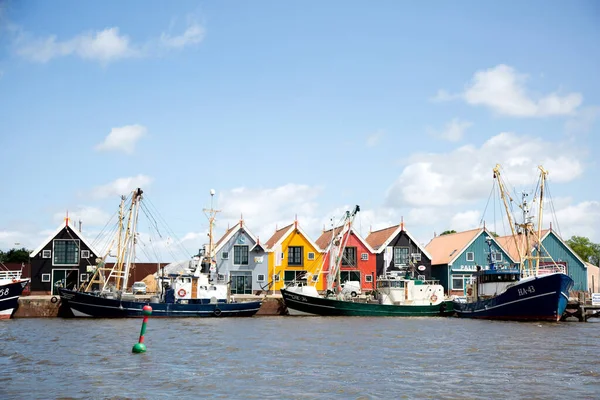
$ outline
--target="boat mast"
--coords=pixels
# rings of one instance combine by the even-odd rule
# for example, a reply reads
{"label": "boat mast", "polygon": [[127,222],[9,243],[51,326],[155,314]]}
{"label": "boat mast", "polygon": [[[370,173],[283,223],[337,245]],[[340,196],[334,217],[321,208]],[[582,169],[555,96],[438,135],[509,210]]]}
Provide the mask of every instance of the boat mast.
{"label": "boat mast", "polygon": [[122,288],[124,291],[127,287],[128,279],[129,272],[131,267],[131,264],[135,262],[135,247],[137,240],[137,226],[139,210],[139,204],[143,191],[138,187],[134,192],[132,202],[132,206],[133,222],[130,217],[131,229],[128,246],[129,250],[127,254],[127,259],[125,265],[125,269],[123,275],[123,283]]}
{"label": "boat mast", "polygon": [[[338,289],[341,284],[341,267],[342,259],[346,245],[349,239],[354,219],[358,211],[360,211],[360,208],[357,204],[352,212],[346,211],[345,223],[340,233],[340,244],[336,255],[334,269],[335,267],[335,273],[336,279],[338,283]],[[328,289],[331,290],[332,282],[328,282]],[[331,247],[332,251],[334,243],[333,242]],[[333,258],[333,254],[329,256]]]}
{"label": "boat mast", "polygon": [[[500,194],[502,200],[504,205],[511,230],[512,234],[519,257],[520,260],[522,260],[522,254],[521,250],[520,245],[517,238],[517,233],[515,230],[515,224],[512,218],[509,206],[508,205],[507,196],[505,188],[501,178],[500,165],[497,163],[493,170],[494,174],[494,177],[497,181],[499,186]],[[508,196],[511,201],[513,199]]]}
{"label": "boat mast", "polygon": [[536,255],[535,270],[535,274],[537,275],[539,269],[540,259],[540,253],[542,250],[541,236],[542,222],[543,211],[544,193],[545,184],[547,172],[541,165],[538,167],[540,171],[540,195],[539,200],[538,221],[537,226],[538,230],[537,235],[537,243],[538,243]]}
{"label": "boat mast", "polygon": [[209,221],[209,242],[208,249],[207,254],[208,252],[209,268],[209,273],[214,261],[214,257],[213,250],[214,252],[213,233],[213,229],[215,222],[216,213],[220,212],[220,210],[215,210],[213,206],[214,197],[215,193],[216,193],[214,189],[210,189],[211,201],[211,205],[210,209],[203,209]]}

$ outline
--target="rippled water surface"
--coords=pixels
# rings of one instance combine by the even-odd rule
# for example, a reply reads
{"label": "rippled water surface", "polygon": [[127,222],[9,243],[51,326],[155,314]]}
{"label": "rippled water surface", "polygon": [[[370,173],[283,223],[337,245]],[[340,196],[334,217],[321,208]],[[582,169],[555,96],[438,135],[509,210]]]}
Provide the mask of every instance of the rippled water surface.
{"label": "rippled water surface", "polygon": [[489,398],[600,398],[600,323],[519,323],[461,320],[453,318],[256,317],[236,319],[150,319],[146,334],[147,354],[132,354],[131,349],[138,339],[142,319],[109,320],[27,319],[6,320],[0,323],[0,399],[27,398],[37,399],[60,398],[177,398],[294,399],[376,399],[425,398],[438,399]]}

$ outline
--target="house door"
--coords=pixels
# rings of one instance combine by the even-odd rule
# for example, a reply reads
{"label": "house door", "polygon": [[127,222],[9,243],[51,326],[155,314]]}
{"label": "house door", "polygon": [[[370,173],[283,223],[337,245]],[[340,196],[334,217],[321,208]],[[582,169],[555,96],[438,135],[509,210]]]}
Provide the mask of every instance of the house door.
{"label": "house door", "polygon": [[79,282],[78,279],[78,269],[52,269],[52,277],[51,281],[52,285],[52,295],[58,295],[58,288],[60,287],[72,289],[78,287]]}
{"label": "house door", "polygon": [[231,294],[252,294],[252,288],[251,275],[243,274],[245,275],[239,275],[232,273],[231,282]]}

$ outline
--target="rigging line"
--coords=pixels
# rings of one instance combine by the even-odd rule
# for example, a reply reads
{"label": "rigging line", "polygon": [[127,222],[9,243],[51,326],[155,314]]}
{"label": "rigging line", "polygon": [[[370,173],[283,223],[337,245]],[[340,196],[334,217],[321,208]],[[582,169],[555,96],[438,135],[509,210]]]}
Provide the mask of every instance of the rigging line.
{"label": "rigging line", "polygon": [[487,200],[486,205],[483,212],[482,217],[479,223],[479,226],[482,226],[484,221],[486,212],[491,198],[494,193],[494,190],[496,185],[495,180]]}
{"label": "rigging line", "polygon": [[550,205],[552,213],[553,221],[555,222],[557,229],[558,234],[562,237],[558,220],[555,209],[554,204],[550,190],[548,183],[546,183],[546,189],[548,196],[550,200]]}
{"label": "rigging line", "polygon": [[[151,216],[150,212],[144,204],[141,208],[143,212],[148,218],[149,222],[155,221],[154,222],[156,231],[162,240],[163,239],[165,242],[165,247],[168,253],[173,257],[173,261],[177,260],[178,258],[172,251],[167,243],[168,239],[164,239],[162,235],[161,235],[157,225],[156,224],[156,220]],[[157,261],[161,261],[163,260],[159,260]]]}
{"label": "rigging line", "polygon": [[189,250],[184,246],[182,241],[174,232],[169,226],[164,218],[160,212],[150,199],[146,198],[149,204],[155,211],[158,216],[159,219],[161,220],[169,234],[176,239],[177,245],[181,247],[181,248],[188,256],[191,254]]}
{"label": "rigging line", "polygon": [[[152,245],[152,249],[154,253],[155,257],[155,259],[157,262],[161,262],[162,260],[162,253],[160,258],[158,254],[157,253],[157,249],[155,245],[154,247],[154,241],[156,237],[152,231],[150,239]],[[158,249],[158,252],[160,252],[160,249]]]}

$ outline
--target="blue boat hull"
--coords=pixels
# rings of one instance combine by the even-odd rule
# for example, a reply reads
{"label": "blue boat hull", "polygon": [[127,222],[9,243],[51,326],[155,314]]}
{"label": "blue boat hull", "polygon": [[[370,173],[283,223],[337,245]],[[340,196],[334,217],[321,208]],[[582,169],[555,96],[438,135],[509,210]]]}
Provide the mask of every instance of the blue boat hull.
{"label": "blue boat hull", "polygon": [[18,306],[18,301],[23,291],[29,280],[23,279],[24,280],[20,279],[13,281],[0,285],[0,319],[9,319],[13,315],[14,311]]}
{"label": "blue boat hull", "polygon": [[454,310],[459,318],[474,318],[496,320],[541,321],[559,321],[567,306],[569,291],[573,285],[573,280],[567,275],[560,272],[536,277],[532,279],[525,279],[518,282],[499,295],[491,298],[466,303],[454,302]]}
{"label": "blue boat hull", "polygon": [[152,306],[152,317],[251,317],[257,313],[261,306],[262,301],[231,303],[204,304],[198,303],[191,304],[135,301],[126,301],[102,297],[87,293],[74,291],[60,288],[59,292],[62,303],[72,311],[75,316],[105,318],[120,318],[143,317],[142,308],[146,305]]}

